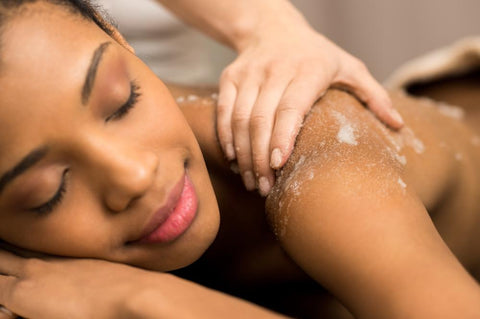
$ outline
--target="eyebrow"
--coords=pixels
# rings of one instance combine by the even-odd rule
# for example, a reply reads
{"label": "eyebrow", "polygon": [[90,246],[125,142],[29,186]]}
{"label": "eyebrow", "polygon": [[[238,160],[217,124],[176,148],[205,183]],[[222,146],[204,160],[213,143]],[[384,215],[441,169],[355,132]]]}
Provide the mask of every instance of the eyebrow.
{"label": "eyebrow", "polygon": [[48,152],[48,147],[44,146],[32,151],[26,156],[14,167],[10,170],[3,174],[0,179],[0,194],[7,184],[11,182],[17,177],[33,166],[45,157]]}
{"label": "eyebrow", "polygon": [[[0,178],[0,195],[5,187],[16,178],[23,173],[43,159],[48,154],[48,147],[43,146],[33,150],[27,155],[16,165],[11,169],[4,173]],[[104,42],[94,51],[82,90],[82,104],[85,105],[89,100],[99,65],[101,61],[103,54],[111,43],[112,42]]]}
{"label": "eyebrow", "polygon": [[107,48],[112,42],[104,42],[95,50],[91,60],[90,65],[88,69],[86,78],[83,86],[81,95],[82,99],[82,104],[85,105],[88,101],[90,97],[95,79],[98,69],[100,63],[103,55]]}

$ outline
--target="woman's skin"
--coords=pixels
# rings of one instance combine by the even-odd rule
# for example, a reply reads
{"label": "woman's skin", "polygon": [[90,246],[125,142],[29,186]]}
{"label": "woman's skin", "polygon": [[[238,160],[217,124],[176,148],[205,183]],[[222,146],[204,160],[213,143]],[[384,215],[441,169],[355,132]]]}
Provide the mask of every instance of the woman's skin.
{"label": "woman's skin", "polygon": [[[314,108],[307,119],[299,137],[292,157],[283,169],[274,191],[267,200],[270,222],[287,254],[305,271],[334,294],[359,318],[425,318],[430,317],[461,318],[476,318],[479,314],[480,295],[478,285],[464,269],[475,275],[479,273],[478,228],[480,221],[480,206],[476,201],[480,188],[479,110],[478,77],[470,76],[433,86],[424,86],[421,93],[450,102],[460,101],[466,112],[464,118],[458,119],[459,109],[425,99],[415,100],[400,93],[392,94],[392,100],[407,121],[407,127],[398,133],[390,132],[382,125],[356,100],[344,92],[330,92]],[[197,90],[198,100],[180,104],[200,143],[210,167],[211,177],[222,163],[219,150],[215,151],[214,129],[200,124],[198,108],[214,119],[214,109],[201,98],[209,95]],[[356,146],[338,140],[342,125],[345,131],[352,128]],[[284,270],[279,277],[292,279],[293,269],[278,267]],[[268,249],[263,247],[263,255],[274,256],[274,245]],[[175,87],[171,87],[172,94],[183,97],[186,93]],[[231,207],[219,200],[221,211],[228,212]],[[274,264],[281,264],[281,256],[277,255]],[[264,268],[264,276],[272,277],[268,270]]]}
{"label": "woman's skin", "polygon": [[[45,156],[33,166],[14,178],[3,179],[2,188],[2,218],[11,221],[0,225],[3,240],[27,249],[56,255],[101,257],[112,260],[160,270],[170,270],[190,264],[201,255],[214,239],[218,226],[218,209],[201,153],[193,133],[165,87],[142,62],[96,27],[53,6],[39,3],[33,5],[38,13],[14,19],[3,36],[2,96],[1,125],[5,130],[0,142],[3,156],[0,161],[2,177],[34,150],[47,149]],[[166,203],[166,198],[176,184],[183,179],[185,174],[192,180],[198,197],[198,211],[194,222],[186,235],[169,245],[146,245],[135,243],[155,212]],[[29,210],[48,202],[59,190],[64,179],[66,190],[62,201],[54,211],[44,214]],[[138,103],[122,118],[112,118],[130,97],[132,81],[138,88]],[[84,96],[82,91],[95,54],[102,52],[88,98]],[[57,68],[59,62],[67,68]],[[72,32],[76,27],[80,34]]]}
{"label": "woman's skin", "polygon": [[[201,260],[185,270],[183,275],[231,290],[256,288],[306,281],[306,273],[340,299],[356,316],[370,318],[477,317],[480,297],[477,284],[464,269],[475,270],[478,265],[476,226],[479,216],[477,197],[480,170],[474,132],[467,124],[439,113],[431,104],[396,95],[392,96],[416,137],[407,130],[394,134],[386,129],[355,99],[343,92],[333,91],[320,101],[307,119],[294,152],[267,202],[270,223],[279,239],[277,243],[262,221],[263,201],[257,194],[236,191],[234,173],[228,173],[215,132],[215,106],[198,93],[171,87],[175,97],[197,94],[181,106],[191,130],[166,88],[141,61],[91,23],[51,5],[35,3],[30,14],[15,17],[4,32],[2,45],[1,102],[0,177],[33,149],[46,144],[49,151],[43,159],[4,186],[0,195],[1,238],[12,245],[38,252],[69,257],[88,257],[108,260],[26,259],[2,251],[0,261],[0,304],[25,317],[38,318],[92,317],[117,318],[121,315],[146,318],[194,315],[198,317],[279,317],[266,310],[168,274],[147,271],[115,263],[111,261],[162,271],[183,267],[198,259],[212,242],[219,226],[217,202],[209,180],[214,184],[224,221],[217,239]],[[191,226],[172,241],[154,244],[135,243],[154,212],[166,202],[166,194],[187,172],[198,195],[198,209]],[[65,174],[66,188],[61,201],[52,212],[42,214],[29,210],[44,203],[57,193]],[[98,48],[104,48],[88,99],[82,94],[86,76]],[[131,96],[132,79],[140,94],[137,105],[121,118],[112,118]],[[193,129],[211,169],[209,179]],[[286,289],[282,303],[296,302]]]}

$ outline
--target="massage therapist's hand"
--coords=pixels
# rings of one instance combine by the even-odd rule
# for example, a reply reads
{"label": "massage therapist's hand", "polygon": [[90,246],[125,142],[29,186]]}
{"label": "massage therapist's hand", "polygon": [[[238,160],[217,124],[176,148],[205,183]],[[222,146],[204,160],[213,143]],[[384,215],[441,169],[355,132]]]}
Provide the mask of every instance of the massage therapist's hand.
{"label": "massage therapist's hand", "polygon": [[220,80],[220,88],[217,112],[217,129],[221,145],[228,159],[232,160],[236,158],[247,189],[259,188],[262,194],[267,194],[274,182],[273,170],[283,166],[291,152],[305,115],[317,99],[321,97],[330,86],[342,87],[352,92],[360,99],[384,122],[394,128],[400,128],[403,124],[400,116],[393,108],[388,95],[370,74],[362,63],[313,30],[299,12],[286,0],[158,0],[185,21],[236,50],[239,54],[236,60],[224,70]]}
{"label": "massage therapist's hand", "polygon": [[277,169],[283,166],[292,151],[296,137],[301,127],[305,116],[316,100],[322,96],[329,87],[342,87],[352,92],[370,108],[382,121],[395,128],[401,127],[402,123],[401,117],[393,108],[386,92],[375,80],[361,62],[309,27],[297,24],[281,26],[270,25],[268,33],[254,38],[242,47],[239,56],[222,74],[217,115],[217,128],[222,147],[230,160],[236,158],[247,189],[255,189],[255,179],[260,192],[264,195],[268,193],[274,181],[273,169]]}
{"label": "massage therapist's hand", "polygon": [[[150,285],[149,272],[124,265],[97,260],[52,259],[48,260],[23,258],[0,249],[0,304],[10,311],[22,317],[35,319],[40,318],[57,319],[74,318],[122,318],[121,314],[125,315],[125,305],[128,298],[137,294],[141,291],[138,287]],[[0,311],[0,318],[4,319]]]}

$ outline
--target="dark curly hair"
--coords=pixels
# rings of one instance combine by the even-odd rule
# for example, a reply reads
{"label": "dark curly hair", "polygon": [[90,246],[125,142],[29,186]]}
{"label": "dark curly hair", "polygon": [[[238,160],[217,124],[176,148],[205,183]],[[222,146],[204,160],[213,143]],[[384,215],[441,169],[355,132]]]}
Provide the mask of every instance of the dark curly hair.
{"label": "dark curly hair", "polygon": [[45,2],[61,6],[68,10],[74,14],[77,14],[87,19],[92,21],[108,34],[111,36],[115,33],[115,29],[113,21],[105,13],[100,7],[89,0],[0,0],[0,28],[5,25],[9,18],[13,17],[24,5],[42,1]]}

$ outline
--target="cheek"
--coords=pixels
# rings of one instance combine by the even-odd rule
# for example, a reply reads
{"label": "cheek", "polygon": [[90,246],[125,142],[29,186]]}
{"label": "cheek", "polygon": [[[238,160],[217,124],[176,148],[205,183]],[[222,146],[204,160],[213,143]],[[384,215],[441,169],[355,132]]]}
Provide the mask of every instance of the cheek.
{"label": "cheek", "polygon": [[171,148],[186,147],[190,148],[197,142],[186,120],[165,86],[157,79],[151,81],[147,81],[142,91],[142,95],[138,106],[139,108],[133,118],[136,122],[137,134],[137,140],[145,140],[151,145]]}
{"label": "cheek", "polygon": [[74,205],[66,203],[58,210],[46,216],[32,216],[28,211],[21,214],[29,215],[22,218],[16,218],[9,223],[9,229],[16,231],[2,230],[2,239],[13,245],[29,250],[39,252],[55,255],[77,257],[101,257],[105,256],[110,248],[112,238],[111,233],[111,223],[106,219],[105,214],[100,213],[97,207],[77,198]]}
{"label": "cheek", "polygon": [[48,236],[49,241],[44,243],[43,247],[38,247],[43,251],[64,256],[81,257],[104,257],[107,252],[111,249],[112,242],[115,238],[113,231],[116,227],[114,222],[115,216],[104,211],[100,200],[91,185],[81,178],[72,176],[72,182],[66,195],[61,209],[55,212],[42,224],[38,225],[38,231]]}

